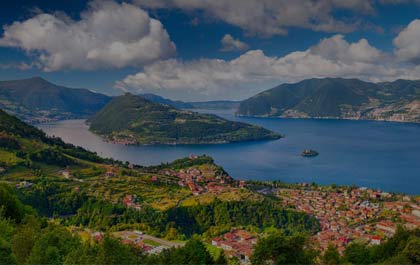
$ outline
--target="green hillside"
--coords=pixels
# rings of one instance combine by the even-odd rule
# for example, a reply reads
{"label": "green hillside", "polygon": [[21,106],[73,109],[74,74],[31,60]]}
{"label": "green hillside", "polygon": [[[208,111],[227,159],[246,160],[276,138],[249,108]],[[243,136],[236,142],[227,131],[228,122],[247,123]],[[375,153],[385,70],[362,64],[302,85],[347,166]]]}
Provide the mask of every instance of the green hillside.
{"label": "green hillside", "polygon": [[420,122],[420,81],[398,80],[394,82],[376,83],[365,82],[357,79],[326,78],[324,79],[309,79],[293,84],[283,84],[274,88],[270,89],[241,102],[238,111],[238,115],[255,116],[271,116],[294,117],[339,118],[384,120]]}
{"label": "green hillside", "polygon": [[77,89],[60,86],[55,85],[39,77],[26,79],[6,81],[0,81],[0,107],[8,112],[13,114],[27,121],[34,122],[73,118],[81,118],[89,116],[93,114],[104,106],[110,99],[110,97],[100,94],[92,92],[86,89]]}
{"label": "green hillside", "polygon": [[124,96],[116,97],[100,111],[88,120],[91,130],[96,133],[104,136],[111,141],[122,142],[132,144],[208,144],[258,140],[279,139],[280,135],[258,126],[249,125],[244,123],[230,121],[221,118],[215,115],[205,114],[201,114],[189,111],[176,109],[170,106],[151,102],[142,97],[129,94],[125,94]]}

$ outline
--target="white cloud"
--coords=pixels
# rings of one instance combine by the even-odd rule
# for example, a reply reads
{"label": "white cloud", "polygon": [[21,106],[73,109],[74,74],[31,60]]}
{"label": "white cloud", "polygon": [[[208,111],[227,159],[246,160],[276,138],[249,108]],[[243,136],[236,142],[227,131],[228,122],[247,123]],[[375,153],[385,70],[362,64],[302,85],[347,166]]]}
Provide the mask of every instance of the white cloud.
{"label": "white cloud", "polygon": [[6,70],[11,69],[28,70],[32,68],[34,66],[31,64],[29,64],[25,62],[13,62],[11,63],[0,63],[0,69]]}
{"label": "white cloud", "polygon": [[390,54],[386,54],[372,46],[364,39],[351,43],[347,42],[342,35],[334,35],[303,51],[292,52],[283,57],[271,57],[266,55],[260,50],[251,50],[232,60],[208,59],[203,59],[185,62],[174,59],[157,62],[145,67],[143,72],[131,75],[116,83],[116,87],[128,90],[153,92],[177,98],[200,100],[225,98],[236,99],[243,99],[261,91],[284,82],[294,82],[309,78],[320,77],[333,77],[358,78],[374,82],[392,80],[399,78],[414,79],[420,78],[420,66],[413,69],[397,64]]}
{"label": "white cloud", "polygon": [[416,64],[420,64],[420,20],[416,19],[411,22],[407,27],[400,32],[393,42],[395,47],[395,53],[399,59],[416,63]]}
{"label": "white cloud", "polygon": [[349,20],[338,19],[333,15],[336,10],[346,10],[356,14],[369,14],[374,13],[373,1],[365,0],[325,0],[319,1],[297,0],[242,0],[238,1],[224,0],[211,1],[207,0],[134,0],[134,2],[141,6],[151,8],[175,8],[190,11],[201,11],[210,18],[214,18],[239,27],[251,34],[266,36],[287,34],[288,27],[297,27],[327,32],[349,32],[361,25],[360,21],[355,16]]}
{"label": "white cloud", "polygon": [[176,49],[168,34],[159,21],[150,17],[146,12],[136,6],[125,3],[120,4],[110,1],[95,1],[90,3],[89,9],[80,14],[80,20],[76,21],[62,14],[52,14],[42,13],[22,22],[16,22],[4,27],[4,34],[0,41],[0,46],[14,47],[22,49],[34,56],[43,69],[47,71],[53,71],[63,69],[82,69],[87,70],[101,68],[119,68],[127,66],[141,66],[162,59],[166,59],[174,55]]}
{"label": "white cloud", "polygon": [[225,34],[221,41],[222,46],[221,51],[241,51],[248,50],[249,48],[249,47],[246,43],[234,38],[229,34]]}

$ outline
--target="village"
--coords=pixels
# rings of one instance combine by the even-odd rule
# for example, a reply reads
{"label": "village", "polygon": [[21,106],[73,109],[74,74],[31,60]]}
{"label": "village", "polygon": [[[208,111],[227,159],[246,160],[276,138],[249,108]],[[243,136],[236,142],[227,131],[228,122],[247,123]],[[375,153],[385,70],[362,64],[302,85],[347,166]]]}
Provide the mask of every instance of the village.
{"label": "village", "polygon": [[349,190],[343,188],[336,191],[327,191],[320,189],[278,189],[278,195],[284,205],[289,207],[293,207],[300,211],[313,215],[319,220],[321,231],[316,234],[312,238],[322,252],[331,244],[335,245],[341,254],[344,250],[346,245],[355,240],[360,240],[372,244],[379,244],[386,238],[394,235],[398,225],[402,225],[409,229],[413,229],[420,226],[420,209],[419,202],[408,196],[398,196],[399,201],[392,199],[390,193],[383,192],[362,187]]}
{"label": "village", "polygon": [[[172,170],[163,170],[158,173],[163,175],[177,177],[178,179],[177,184],[182,187],[187,187],[191,190],[192,194],[196,196],[201,194],[205,192],[209,192],[213,193],[218,194],[233,187],[237,187],[242,188],[245,186],[245,181],[237,181],[232,178],[228,175],[218,174],[213,168],[200,169],[194,167],[187,169],[182,169],[178,171]],[[190,159],[196,158],[197,157],[191,154]]]}
{"label": "village", "polygon": [[[413,197],[389,193],[362,187],[357,188],[339,187],[334,188],[318,186],[313,187],[304,183],[285,188],[267,188],[259,191],[261,195],[276,194],[285,207],[295,209],[314,216],[319,220],[321,230],[310,238],[321,253],[331,244],[335,246],[341,254],[349,243],[355,241],[363,241],[369,244],[379,244],[387,238],[394,235],[399,224],[411,230],[420,226],[420,202]],[[210,167],[193,166],[185,169],[163,169],[149,177],[150,182],[158,182],[168,177],[173,184],[189,189],[193,196],[209,193],[218,194],[236,189],[244,188],[248,183],[235,180],[228,175]],[[211,245],[224,251],[227,257],[236,257],[241,263],[248,264],[259,235],[241,229],[235,228],[230,231],[211,240]],[[141,248],[144,252],[152,254],[161,252],[163,249],[176,246],[172,242],[157,238],[153,238],[138,231],[123,231],[114,234],[126,244],[132,244]],[[140,211],[142,209],[141,198],[133,194],[126,194],[118,200],[127,207]],[[59,172],[62,177],[80,182],[84,180],[73,177],[69,170],[64,169]],[[105,178],[115,177],[118,173],[118,167],[112,167],[103,173]],[[31,183],[23,182],[18,184],[16,188],[23,188],[31,185]]]}
{"label": "village", "polygon": [[250,258],[252,254],[253,250],[258,238],[247,231],[240,229],[233,229],[233,230],[225,234],[220,237],[213,238],[211,242],[213,246],[220,248],[224,251],[225,255],[230,258],[235,257],[242,263],[247,264],[250,262]]}

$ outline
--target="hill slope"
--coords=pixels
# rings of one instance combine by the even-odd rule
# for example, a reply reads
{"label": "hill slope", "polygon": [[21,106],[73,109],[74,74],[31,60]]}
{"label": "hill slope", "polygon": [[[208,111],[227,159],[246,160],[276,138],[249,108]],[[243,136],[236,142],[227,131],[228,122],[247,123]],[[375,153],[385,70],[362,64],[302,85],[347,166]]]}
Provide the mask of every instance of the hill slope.
{"label": "hill slope", "polygon": [[277,116],[302,118],[306,117],[327,118],[362,119],[416,122],[420,122],[420,81],[397,80],[393,82],[377,83],[370,83],[355,79],[327,78],[323,79],[309,79],[293,84],[283,84],[258,94],[242,102],[238,109],[238,115],[255,116]]}
{"label": "hill slope", "polygon": [[280,135],[260,127],[226,120],[214,115],[193,113],[195,112],[176,109],[170,106],[151,102],[142,97],[127,94],[115,98],[100,111],[87,121],[90,123],[90,129],[94,132],[104,136],[109,140],[122,143],[131,144],[199,144],[220,143],[281,138]]}
{"label": "hill slope", "polygon": [[104,106],[110,99],[108,96],[92,92],[86,89],[74,89],[55,85],[39,77],[26,79],[7,81],[0,81],[0,107],[8,112],[13,114],[27,121],[33,122],[62,119],[86,117],[92,115]]}

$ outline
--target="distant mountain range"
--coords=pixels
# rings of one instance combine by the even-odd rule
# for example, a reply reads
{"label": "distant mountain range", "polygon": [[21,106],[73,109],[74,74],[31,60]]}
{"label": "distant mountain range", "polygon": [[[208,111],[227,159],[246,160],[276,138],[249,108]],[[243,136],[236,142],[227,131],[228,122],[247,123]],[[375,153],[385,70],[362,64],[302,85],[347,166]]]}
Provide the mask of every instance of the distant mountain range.
{"label": "distant mountain range", "polygon": [[138,95],[148,100],[149,101],[156,103],[164,104],[180,109],[190,109],[194,108],[194,106],[188,102],[178,101],[173,100],[162,97],[155,94],[149,93],[144,94]]}
{"label": "distant mountain range", "polygon": [[374,83],[366,82],[356,79],[328,78],[322,79],[310,79],[292,84],[283,84],[258,94],[248,99],[241,102],[237,112],[237,115],[267,117],[320,118],[357,119],[394,121],[407,122],[420,122],[420,81],[398,80],[391,82]]}
{"label": "distant mountain range", "polygon": [[[0,81],[0,108],[30,123],[35,123],[77,118],[86,118],[94,114],[107,104],[113,97],[90,91],[86,89],[70,88],[53,84],[40,77],[34,77],[26,79],[5,81]],[[152,102],[164,104],[181,109],[192,109],[196,108],[207,109],[236,109],[240,102],[230,101],[187,102],[171,100],[151,93],[139,95]]]}
{"label": "distant mountain range", "polygon": [[[225,101],[191,102],[175,101],[153,94],[142,94],[141,96],[151,102],[163,104],[179,109],[235,109],[238,115],[247,116],[271,117],[312,118],[330,118],[380,120],[408,122],[420,122],[420,81],[398,80],[391,82],[374,83],[366,82],[357,79],[325,78],[323,79],[309,79],[293,84],[283,84],[258,94],[241,102],[237,101]],[[6,81],[0,81],[0,108],[28,122],[34,123],[79,118],[88,118],[104,107],[113,97],[108,96],[85,89],[69,88],[53,84],[39,77],[26,79]]]}
{"label": "distant mountain range", "polygon": [[211,144],[246,141],[277,139],[281,137],[280,135],[258,126],[237,122],[229,121],[215,115],[205,114],[201,114],[186,110],[181,110],[165,104],[151,102],[143,97],[130,94],[125,95],[113,98],[105,107],[92,117],[88,121],[91,130],[112,142],[124,144]]}
{"label": "distant mountain range", "polygon": [[109,102],[111,98],[105,95],[93,92],[86,89],[79,89],[71,88],[55,85],[39,77],[26,79],[7,81],[0,81],[0,108],[22,119],[32,122],[38,122],[65,119],[87,117],[95,113]]}
{"label": "distant mountain range", "polygon": [[153,102],[158,103],[169,105],[176,108],[183,109],[237,109],[240,103],[240,101],[219,100],[199,102],[192,102],[176,101],[159,96],[151,93],[141,94],[139,95],[143,97],[148,100]]}

